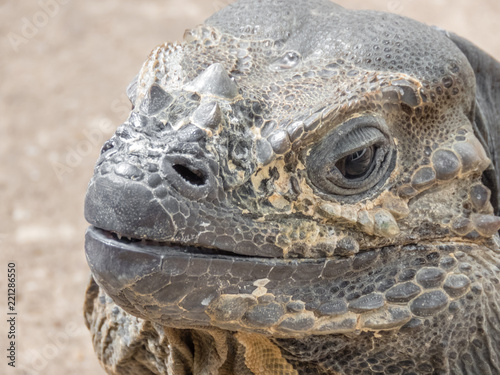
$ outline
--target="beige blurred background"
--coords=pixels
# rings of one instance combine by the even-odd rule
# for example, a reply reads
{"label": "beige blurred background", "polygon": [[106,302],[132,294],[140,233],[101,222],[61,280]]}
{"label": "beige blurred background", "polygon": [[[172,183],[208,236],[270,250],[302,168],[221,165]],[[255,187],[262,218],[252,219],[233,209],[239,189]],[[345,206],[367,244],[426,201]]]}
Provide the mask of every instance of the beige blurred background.
{"label": "beige blurred background", "polygon": [[[103,374],[93,354],[89,334],[84,326],[81,309],[84,291],[89,273],[84,257],[83,240],[86,224],[83,218],[83,197],[101,145],[113,132],[114,128],[126,119],[129,105],[124,93],[128,83],[138,71],[143,61],[153,47],[168,40],[180,40],[185,29],[200,23],[212,13],[227,4],[230,0],[106,0],[94,1],[72,0],[50,0],[32,1],[0,0],[0,350],[0,374]],[[467,38],[500,59],[500,0],[351,0],[338,1],[345,7],[383,10],[402,14],[455,32]],[[17,368],[13,371],[7,366],[6,283],[7,263],[10,259],[17,262],[17,327],[18,339]]]}

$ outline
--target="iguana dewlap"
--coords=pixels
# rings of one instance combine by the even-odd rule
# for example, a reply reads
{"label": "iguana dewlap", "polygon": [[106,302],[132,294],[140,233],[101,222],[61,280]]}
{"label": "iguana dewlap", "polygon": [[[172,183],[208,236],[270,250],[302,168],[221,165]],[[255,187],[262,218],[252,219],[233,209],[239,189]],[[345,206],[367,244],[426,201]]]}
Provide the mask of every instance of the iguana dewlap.
{"label": "iguana dewlap", "polygon": [[182,43],[168,43],[154,49],[127,91],[133,107],[129,117],[104,146],[87,191],[84,215],[91,225],[86,234],[86,253],[93,277],[86,296],[85,315],[99,359],[108,374],[500,374],[500,265],[499,212],[500,64],[466,40],[398,15],[369,11],[350,11],[325,0],[239,1],[214,14],[205,24],[187,32]]}

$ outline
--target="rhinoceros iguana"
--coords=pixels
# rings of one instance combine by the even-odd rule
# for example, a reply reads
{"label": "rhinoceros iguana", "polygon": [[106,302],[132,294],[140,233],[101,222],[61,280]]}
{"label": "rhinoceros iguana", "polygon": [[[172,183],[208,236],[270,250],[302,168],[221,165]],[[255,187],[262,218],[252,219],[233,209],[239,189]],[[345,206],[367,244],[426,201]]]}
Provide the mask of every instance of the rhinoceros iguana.
{"label": "rhinoceros iguana", "polygon": [[186,32],[183,43],[167,43],[154,49],[127,91],[133,106],[129,117],[104,146],[86,195],[85,216],[91,225],[86,234],[86,254],[93,276],[87,292],[84,313],[100,361],[108,374],[500,374],[500,287],[499,192],[500,64],[463,38],[397,15],[368,11],[350,11],[325,0],[241,0],[214,14],[205,24]]}

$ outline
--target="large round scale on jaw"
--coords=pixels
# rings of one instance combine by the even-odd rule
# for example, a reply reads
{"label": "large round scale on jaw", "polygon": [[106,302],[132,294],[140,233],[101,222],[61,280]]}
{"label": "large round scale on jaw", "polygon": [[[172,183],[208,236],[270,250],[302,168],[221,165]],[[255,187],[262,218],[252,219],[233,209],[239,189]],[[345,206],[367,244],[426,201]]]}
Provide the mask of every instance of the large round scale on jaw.
{"label": "large round scale on jaw", "polygon": [[432,160],[434,169],[438,180],[448,180],[453,178],[457,175],[460,170],[460,162],[456,154],[449,150],[437,150],[433,155]]}

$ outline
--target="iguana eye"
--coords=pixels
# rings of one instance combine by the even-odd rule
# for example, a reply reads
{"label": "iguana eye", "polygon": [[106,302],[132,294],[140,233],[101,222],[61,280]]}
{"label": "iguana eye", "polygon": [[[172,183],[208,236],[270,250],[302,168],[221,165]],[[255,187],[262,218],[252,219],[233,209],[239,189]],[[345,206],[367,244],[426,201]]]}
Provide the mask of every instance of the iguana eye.
{"label": "iguana eye", "polygon": [[312,184],[323,193],[340,196],[363,195],[374,193],[377,187],[382,185],[389,175],[394,165],[394,157],[395,151],[393,141],[387,134],[384,127],[374,118],[355,118],[340,126],[329,134],[317,145],[311,149],[307,158],[308,177]]}

